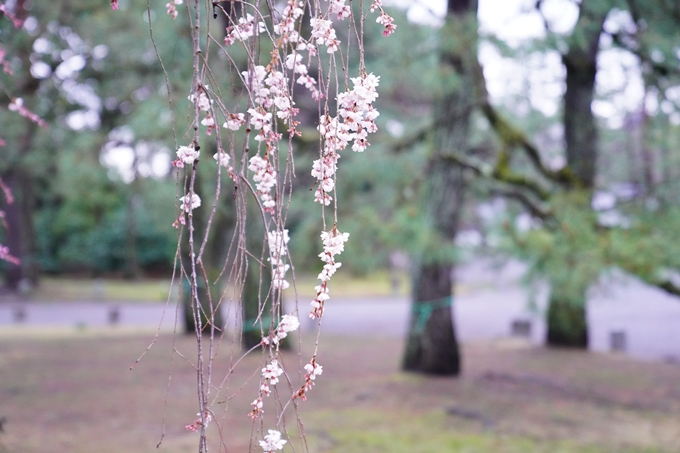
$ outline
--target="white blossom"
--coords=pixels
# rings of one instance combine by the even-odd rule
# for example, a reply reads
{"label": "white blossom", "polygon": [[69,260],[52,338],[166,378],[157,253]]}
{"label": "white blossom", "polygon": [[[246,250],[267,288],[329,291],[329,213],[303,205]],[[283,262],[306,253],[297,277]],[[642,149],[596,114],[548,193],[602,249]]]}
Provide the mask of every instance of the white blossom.
{"label": "white blossom", "polygon": [[316,376],[321,375],[323,371],[322,366],[318,365],[315,361],[312,361],[304,366],[304,368],[307,372],[310,380],[315,380]]}
{"label": "white blossom", "polygon": [[230,113],[227,117],[226,121],[223,125],[224,128],[235,131],[240,129],[245,123],[245,115],[242,113]]}
{"label": "white blossom", "polygon": [[213,158],[217,161],[218,165],[220,165],[229,169],[230,167],[229,162],[230,164],[230,156],[226,153],[222,151],[213,155]]}
{"label": "white blossom", "polygon": [[179,161],[180,161],[184,164],[192,165],[200,156],[200,151],[195,150],[192,146],[180,146],[176,153]]}
{"label": "white blossom", "polygon": [[[201,90],[197,97],[195,94],[191,94],[188,98],[192,103],[196,103],[196,98],[198,98],[198,102],[197,102],[199,109],[206,112],[210,111],[213,101],[209,99],[205,92],[206,91]],[[207,86],[206,84],[206,88],[208,88]]]}
{"label": "white blossom", "polygon": [[262,368],[262,377],[268,381],[272,385],[276,385],[279,381],[278,377],[283,374],[283,370],[278,363],[278,362],[275,358],[272,362],[266,365],[265,368]]}
{"label": "white blossom", "polygon": [[259,443],[264,452],[265,453],[273,453],[277,450],[282,450],[284,445],[288,441],[281,439],[281,432],[274,430],[268,430],[268,435],[264,436],[264,440],[259,441]]}
{"label": "white blossom", "polygon": [[189,212],[201,206],[201,199],[196,193],[190,195],[188,194],[178,200],[182,203],[181,204],[180,209],[185,212]]}

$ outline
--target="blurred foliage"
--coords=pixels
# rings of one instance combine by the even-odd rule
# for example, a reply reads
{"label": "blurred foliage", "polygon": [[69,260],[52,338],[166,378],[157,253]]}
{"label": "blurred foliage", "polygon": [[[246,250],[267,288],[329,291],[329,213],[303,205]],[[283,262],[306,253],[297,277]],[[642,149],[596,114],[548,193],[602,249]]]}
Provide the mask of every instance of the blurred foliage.
{"label": "blurred foliage", "polygon": [[[19,165],[30,173],[36,192],[34,217],[38,257],[42,270],[52,273],[77,271],[94,274],[123,272],[127,265],[126,238],[130,235],[128,217],[133,211],[139,264],[148,271],[172,267],[177,233],[170,226],[176,215],[174,196],[180,192],[173,174],[153,171],[173,157],[175,147],[187,141],[189,65],[182,64],[192,54],[185,30],[167,16],[163,5],[151,5],[153,32],[166,73],[160,66],[150,40],[145,3],[120,1],[121,11],[116,15],[96,0],[68,0],[57,7],[34,1],[28,15],[36,18],[31,29],[14,30],[7,19],[0,20],[0,38],[16,76],[0,75],[5,91],[2,103],[8,103],[7,93],[24,96],[26,105],[51,123],[47,131],[32,126],[16,114],[0,108],[4,146],[1,173]],[[601,46],[640,54],[647,96],[657,99],[658,109],[643,114],[621,112],[623,126],[615,127],[602,120],[596,191],[615,193],[615,207],[596,212],[581,195],[551,191],[550,209],[555,218],[549,222],[534,221],[528,232],[517,228],[517,219],[527,212],[521,204],[509,201],[493,219],[483,218],[476,206],[505,195],[496,184],[481,179],[473,186],[463,218],[463,229],[481,231],[484,245],[494,247],[507,235],[517,241],[501,249],[533,263],[531,276],[564,282],[564,287],[591,284],[603,268],[625,267],[650,281],[678,267],[675,238],[680,228],[680,162],[677,94],[678,86],[674,15],[654,6],[657,2],[631,2],[639,8],[632,15],[651,24],[641,33],[627,31],[625,25],[611,32],[612,38]],[[414,255],[426,249],[443,256],[462,255],[452,247],[441,247],[421,210],[424,169],[431,151],[431,106],[445,83],[456,83],[455,76],[438,73],[439,28],[411,24],[403,11],[391,9],[400,29],[386,40],[377,26],[364,29],[368,70],[380,75],[378,133],[362,156],[346,151],[340,161],[337,191],[340,230],[352,234],[341,261],[353,273],[362,274],[386,267],[394,250]],[[308,172],[317,152],[314,140],[297,141],[295,190],[288,219],[292,237],[291,251],[297,272],[317,272],[321,221],[309,190],[315,182]],[[498,102],[498,109],[539,146],[544,162],[559,162],[562,157],[560,111],[549,114],[534,107],[528,73],[518,76],[527,89],[511,91]],[[482,41],[507,59],[531,69],[534,59],[561,50],[566,36],[554,32],[543,38],[511,46],[492,35],[481,35]],[[485,118],[475,113],[473,132],[477,158],[484,159],[496,155],[499,141]],[[226,177],[218,213],[223,219],[217,234],[225,235],[212,258],[218,263],[229,244],[232,186]],[[137,173],[119,172],[111,163],[110,154],[121,148],[138,158]],[[240,81],[227,70],[213,81],[210,87],[235,105],[245,100],[232,99],[230,85]],[[508,167],[538,178],[525,157],[514,154]],[[214,174],[203,171],[200,183],[206,193],[214,187]],[[173,131],[165,84],[166,74],[176,114]],[[610,101],[621,93],[599,89],[598,100]],[[605,224],[606,215],[617,217],[618,224]],[[350,61],[349,75],[354,76],[358,61]],[[632,196],[620,196],[621,187],[629,187]],[[30,150],[23,149],[21,143],[30,135]],[[36,66],[47,72],[38,76]]]}

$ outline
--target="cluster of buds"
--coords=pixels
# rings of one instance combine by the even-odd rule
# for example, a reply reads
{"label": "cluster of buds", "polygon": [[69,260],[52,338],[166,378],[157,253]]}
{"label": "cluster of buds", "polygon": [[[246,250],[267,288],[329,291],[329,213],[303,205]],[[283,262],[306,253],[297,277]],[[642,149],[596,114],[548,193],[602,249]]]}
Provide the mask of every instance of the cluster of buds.
{"label": "cluster of buds", "polygon": [[275,289],[282,290],[289,287],[289,282],[285,279],[285,275],[291,266],[285,263],[284,258],[288,253],[287,245],[289,241],[288,229],[284,229],[283,231],[274,231],[268,232],[268,242],[270,253],[269,261],[271,262],[272,270],[272,287]]}
{"label": "cluster of buds", "polygon": [[[261,382],[258,397],[251,404],[252,409],[248,415],[254,420],[258,418],[263,412],[263,397],[269,396],[271,391],[270,385],[275,385],[279,382],[279,378],[284,372],[276,359],[274,359],[262,369]],[[277,349],[281,340],[287,337],[288,333],[297,330],[300,324],[298,318],[292,315],[283,315],[281,320],[277,326],[270,334],[263,338],[261,344],[265,346],[275,346]]]}
{"label": "cluster of buds", "polygon": [[169,2],[166,5],[167,14],[171,16],[173,20],[177,18],[178,14],[178,12],[175,5],[179,5],[183,3],[183,0],[173,0]]}
{"label": "cluster of buds", "polygon": [[197,93],[188,96],[189,101],[197,105],[200,111],[205,112],[206,116],[202,119],[201,123],[203,126],[207,126],[206,134],[210,136],[215,127],[215,121],[211,113],[213,101],[208,96],[206,90],[210,87],[206,86],[199,86]]}
{"label": "cluster of buds", "polygon": [[257,154],[250,159],[248,168],[254,172],[253,180],[254,180],[256,184],[257,194],[261,201],[264,211],[274,215],[276,203],[270,192],[277,182],[277,173],[276,171],[269,161],[268,156],[264,159]]}
{"label": "cluster of buds", "polygon": [[230,165],[230,156],[224,150],[220,150],[219,152],[213,155],[213,157],[217,162],[219,166],[225,167],[227,171],[229,176],[232,180],[236,179],[234,168]]}
{"label": "cluster of buds", "polygon": [[283,374],[283,370],[278,363],[279,362],[275,359],[263,368],[262,369],[262,373],[263,381],[260,387],[260,391],[262,395],[269,396],[271,392],[270,385],[276,385],[279,381],[279,376]]}
{"label": "cluster of buds", "polygon": [[176,152],[177,158],[176,160],[172,161],[172,166],[179,168],[183,168],[185,164],[188,165],[192,165],[199,159],[200,155],[200,151],[196,150],[193,145],[189,146],[180,146]]}
{"label": "cluster of buds", "polygon": [[338,153],[344,149],[353,141],[352,149],[357,152],[363,152],[369,145],[366,135],[377,131],[375,120],[379,114],[372,106],[378,95],[376,89],[379,82],[379,77],[369,74],[362,77],[352,78],[353,90],[338,94],[338,117],[322,116],[318,128],[324,140],[324,144],[321,158],[313,162],[312,175],[318,179],[318,185],[315,195],[315,201],[328,206],[333,198],[329,194],[335,186],[333,178],[337,170]]}
{"label": "cluster of buds", "polygon": [[269,335],[263,338],[262,343],[265,345],[273,344],[278,346],[281,340],[287,337],[288,333],[294,331],[298,329],[300,325],[298,318],[293,315],[283,315],[281,320],[275,330],[270,333]]}
{"label": "cluster of buds", "polygon": [[199,413],[196,414],[198,418],[191,424],[185,425],[185,429],[192,432],[198,432],[201,426],[205,425],[206,428],[212,420],[212,414],[206,411],[203,418],[201,420],[201,414]]}
{"label": "cluster of buds", "polygon": [[374,0],[370,7],[370,11],[373,12],[376,10],[380,11],[378,18],[377,17],[376,22],[384,26],[383,36],[388,36],[395,32],[397,27],[394,23],[394,21],[392,17],[385,13],[382,7],[382,0]]}
{"label": "cluster of buds", "polygon": [[173,224],[173,227],[177,228],[181,225],[185,225],[186,221],[185,214],[190,212],[195,209],[201,206],[201,200],[198,194],[193,193],[189,193],[179,199],[180,203],[180,208],[181,212],[179,216]]}
{"label": "cluster of buds", "polygon": [[295,398],[299,398],[306,401],[306,392],[310,390],[313,387],[316,376],[321,375],[323,371],[322,367],[316,361],[316,356],[314,356],[310,362],[304,366],[306,373],[304,378],[305,380],[303,384],[299,390],[292,396]]}
{"label": "cluster of buds", "polygon": [[256,36],[266,31],[266,26],[264,22],[258,21],[250,14],[245,14],[247,16],[239,18],[238,22],[226,29],[226,35],[224,39],[225,45],[229,46],[233,45],[236,41],[245,41],[254,36]]}
{"label": "cluster of buds", "polygon": [[313,319],[317,318],[321,318],[323,314],[325,301],[329,299],[328,290],[328,283],[332,276],[341,265],[341,263],[335,261],[335,255],[341,254],[348,239],[350,233],[340,233],[335,225],[330,232],[321,232],[321,236],[324,246],[324,251],[318,255],[325,264],[318,278],[322,283],[315,287],[317,294],[314,300],[311,302],[312,310],[309,316]]}

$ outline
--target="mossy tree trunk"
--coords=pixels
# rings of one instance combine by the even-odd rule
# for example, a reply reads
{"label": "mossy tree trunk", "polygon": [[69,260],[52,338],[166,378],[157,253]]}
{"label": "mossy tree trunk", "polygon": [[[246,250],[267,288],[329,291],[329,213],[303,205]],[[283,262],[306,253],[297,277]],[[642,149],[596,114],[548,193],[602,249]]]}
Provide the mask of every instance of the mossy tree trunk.
{"label": "mossy tree trunk", "polygon": [[[598,138],[596,122],[591,107],[594,98],[599,40],[605,17],[611,6],[603,2],[582,2],[578,21],[569,41],[569,48],[562,58],[566,71],[566,90],[564,96],[564,119],[567,165],[574,173],[579,184],[571,190],[586,192],[584,198],[591,199],[595,182],[598,147]],[[588,329],[586,315],[586,294],[588,287],[580,288],[578,296],[564,296],[573,292],[560,287],[560,282],[553,280],[549,301],[546,344],[553,346],[588,348]]]}
{"label": "mossy tree trunk", "polygon": [[474,108],[474,68],[476,64],[477,34],[477,0],[449,0],[446,22],[443,29],[440,56],[440,69],[442,73],[441,95],[435,105],[434,118],[436,126],[434,149],[426,170],[424,195],[427,215],[433,231],[433,242],[416,261],[411,318],[403,364],[405,370],[438,375],[459,375],[461,368],[460,354],[452,314],[454,256],[453,248],[463,204],[464,182],[463,169],[455,163],[441,157],[452,151],[466,153],[469,148],[469,130],[470,118]]}

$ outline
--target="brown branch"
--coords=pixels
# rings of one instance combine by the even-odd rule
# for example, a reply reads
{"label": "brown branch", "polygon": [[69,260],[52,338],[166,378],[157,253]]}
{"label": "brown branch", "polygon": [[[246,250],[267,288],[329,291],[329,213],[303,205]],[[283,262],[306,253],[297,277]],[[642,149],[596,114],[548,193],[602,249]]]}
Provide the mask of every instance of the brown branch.
{"label": "brown branch", "polygon": [[680,296],[680,288],[670,281],[666,279],[665,281],[647,282],[663,290],[672,295]]}
{"label": "brown branch", "polygon": [[527,177],[511,171],[500,161],[501,165],[493,166],[480,160],[462,155],[458,153],[450,151],[439,156],[443,159],[456,163],[463,167],[471,170],[480,176],[491,179],[514,186],[524,187],[530,191],[540,199],[544,201],[548,200],[551,196],[550,192],[544,189],[535,181]]}
{"label": "brown branch", "polygon": [[524,192],[520,190],[514,190],[510,188],[497,188],[492,189],[492,193],[499,196],[517,201],[525,207],[533,217],[539,218],[544,221],[553,218],[553,214],[552,210],[545,206],[543,206],[538,202],[534,200]]}
{"label": "brown branch", "polygon": [[542,162],[538,148],[532,143],[526,135],[508,121],[495,109],[487,99],[480,103],[480,108],[499,138],[503,143],[503,145],[509,148],[520,148],[524,150],[527,156],[535,168],[541,175],[554,182],[566,187],[578,186],[578,181],[569,167],[564,166],[561,170],[554,171],[546,167]]}

